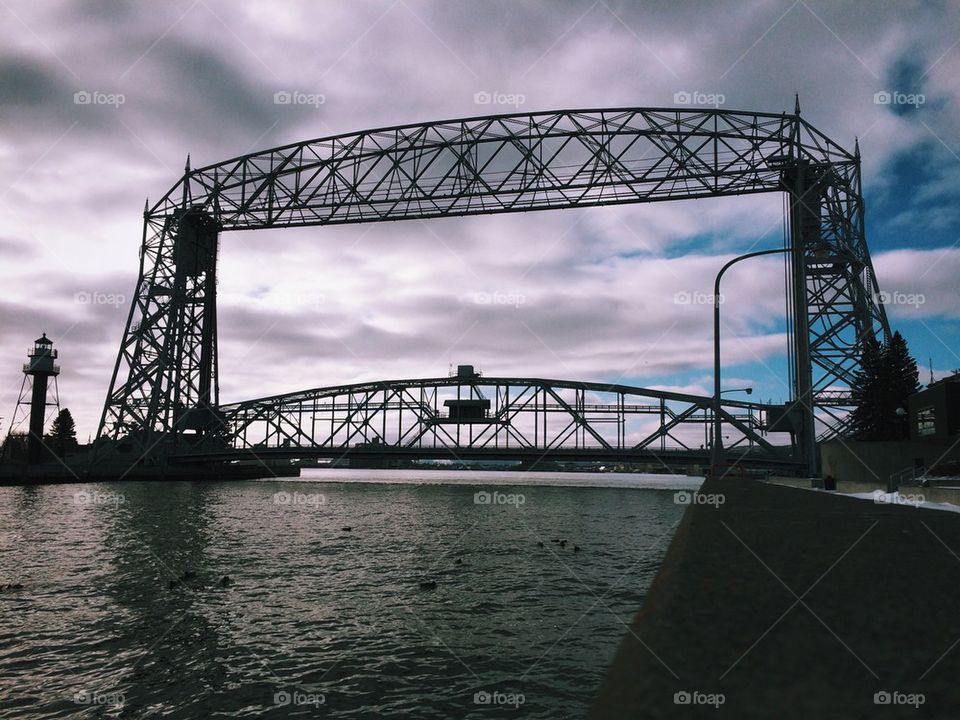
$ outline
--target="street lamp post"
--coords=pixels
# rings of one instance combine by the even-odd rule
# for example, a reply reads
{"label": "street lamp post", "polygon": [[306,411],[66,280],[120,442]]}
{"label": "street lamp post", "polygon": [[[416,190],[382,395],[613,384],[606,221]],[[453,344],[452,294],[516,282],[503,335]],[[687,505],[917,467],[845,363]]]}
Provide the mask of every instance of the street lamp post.
{"label": "street lamp post", "polygon": [[725,271],[733,265],[743,260],[759,256],[792,252],[792,248],[778,248],[752,252],[736,257],[725,264],[717,274],[715,280],[713,300],[714,310],[714,383],[713,410],[714,436],[711,458],[712,471],[710,476],[717,477],[720,467],[724,462],[724,452],[722,438],[721,403],[720,321],[720,282]]}

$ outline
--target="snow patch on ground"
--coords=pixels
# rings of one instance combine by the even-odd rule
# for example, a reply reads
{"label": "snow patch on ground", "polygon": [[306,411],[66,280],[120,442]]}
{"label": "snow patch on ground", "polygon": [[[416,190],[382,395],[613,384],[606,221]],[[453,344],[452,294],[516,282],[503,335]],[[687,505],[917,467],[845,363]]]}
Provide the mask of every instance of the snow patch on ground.
{"label": "snow patch on ground", "polygon": [[953,512],[960,512],[960,506],[949,503],[938,503],[926,501],[922,488],[917,487],[915,492],[886,492],[879,490],[875,490],[869,493],[832,493],[860,499],[871,500],[877,504],[905,505],[920,508]]}

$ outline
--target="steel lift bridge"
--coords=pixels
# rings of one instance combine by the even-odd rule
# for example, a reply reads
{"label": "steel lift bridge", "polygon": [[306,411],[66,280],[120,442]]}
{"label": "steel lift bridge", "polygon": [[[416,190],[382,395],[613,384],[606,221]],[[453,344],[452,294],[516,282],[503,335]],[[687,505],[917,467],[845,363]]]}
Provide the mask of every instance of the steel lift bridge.
{"label": "steel lift bridge", "polygon": [[389,127],[286,145],[193,170],[188,163],[181,180],[154,205],[145,207],[139,279],[100,422],[98,447],[135,453],[147,461],[253,455],[338,455],[348,450],[427,456],[513,457],[517,453],[632,458],[700,444],[679,432],[686,422],[709,423],[712,399],[620,386],[525,378],[483,378],[476,374],[325,388],[221,406],[218,389],[216,278],[220,235],[229,231],[420,219],[777,192],[785,193],[788,217],[787,290],[791,403],[778,409],[723,398],[723,426],[755,453],[776,453],[763,436],[763,427],[793,432],[795,461],[814,463],[817,439],[844,432],[852,379],[866,338],[890,335],[865,239],[859,148],[848,153],[801,117],[798,102],[793,114],[702,109],[626,108],[517,113]]}

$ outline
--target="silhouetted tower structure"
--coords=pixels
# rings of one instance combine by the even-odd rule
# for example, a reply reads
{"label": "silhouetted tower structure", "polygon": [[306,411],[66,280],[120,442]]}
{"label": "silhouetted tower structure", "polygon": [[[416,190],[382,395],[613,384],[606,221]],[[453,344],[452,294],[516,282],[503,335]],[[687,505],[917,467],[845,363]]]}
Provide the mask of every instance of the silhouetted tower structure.
{"label": "silhouetted tower structure", "polygon": [[[33,348],[28,350],[29,361],[23,365],[24,379],[10,429],[11,433],[17,425],[17,416],[21,409],[29,406],[29,431],[27,445],[27,457],[29,465],[41,462],[46,411],[47,404],[59,409],[59,397],[56,379],[61,369],[55,362],[58,356],[57,350],[53,349],[53,342],[44,333],[35,342]],[[48,403],[48,393],[51,378],[53,379],[52,392],[52,401]]]}
{"label": "silhouetted tower structure", "polygon": [[848,152],[802,118],[798,98],[792,114],[697,108],[627,108],[553,111],[452,120],[384,128],[304,141],[245,155],[194,170],[187,163],[180,181],[144,213],[140,273],[97,434],[113,442],[130,441],[145,458],[169,455],[189,434],[218,441],[230,435],[219,414],[216,309],[216,265],[220,232],[449,217],[778,192],[787,195],[789,234],[785,237],[790,381],[789,431],[797,438],[797,455],[815,475],[819,441],[848,433],[853,384],[866,341],[891,335],[866,241],[859,146]]}

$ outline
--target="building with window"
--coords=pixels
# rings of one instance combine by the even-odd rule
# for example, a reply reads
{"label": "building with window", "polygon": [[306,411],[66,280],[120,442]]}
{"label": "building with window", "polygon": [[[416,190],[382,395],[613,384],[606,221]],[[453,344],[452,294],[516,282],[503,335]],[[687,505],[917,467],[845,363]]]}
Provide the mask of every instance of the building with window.
{"label": "building with window", "polygon": [[911,440],[945,440],[960,435],[960,372],[931,384],[909,398],[909,415]]}

